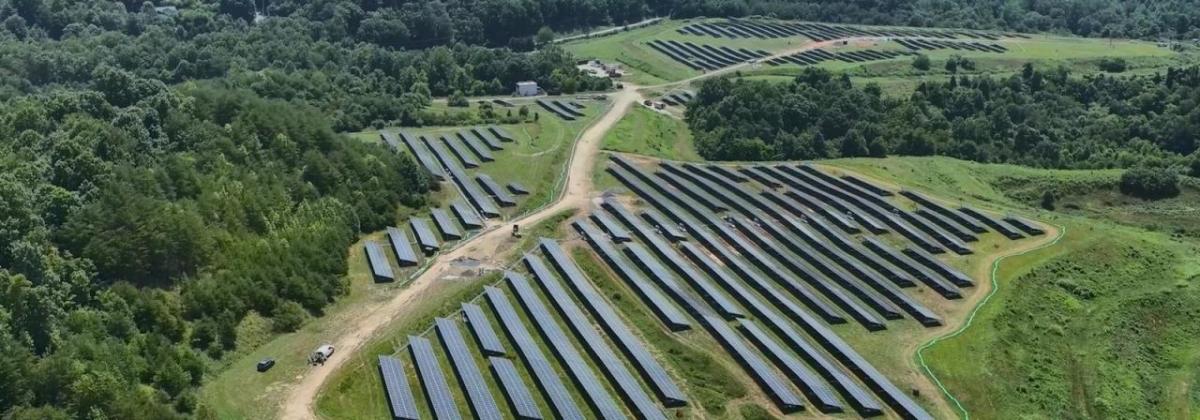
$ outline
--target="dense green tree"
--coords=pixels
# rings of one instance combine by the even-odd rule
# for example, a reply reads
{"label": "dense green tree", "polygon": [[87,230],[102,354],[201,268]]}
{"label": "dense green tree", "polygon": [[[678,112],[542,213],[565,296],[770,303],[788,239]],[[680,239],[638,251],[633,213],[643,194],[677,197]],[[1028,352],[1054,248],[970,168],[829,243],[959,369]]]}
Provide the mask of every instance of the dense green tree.
{"label": "dense green tree", "polygon": [[1146,199],[1159,199],[1172,197],[1179,194],[1178,178],[1175,172],[1168,169],[1158,168],[1139,167],[1125,171],[1122,175],[1120,181],[1120,189],[1123,194]]}

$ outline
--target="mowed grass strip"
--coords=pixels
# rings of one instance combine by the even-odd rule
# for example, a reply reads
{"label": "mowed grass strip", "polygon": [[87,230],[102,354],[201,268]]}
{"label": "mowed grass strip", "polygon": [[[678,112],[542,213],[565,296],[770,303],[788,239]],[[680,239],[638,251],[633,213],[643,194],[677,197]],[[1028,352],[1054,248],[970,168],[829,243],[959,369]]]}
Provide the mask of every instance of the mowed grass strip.
{"label": "mowed grass strip", "polygon": [[678,161],[703,161],[695,149],[691,132],[684,121],[636,104],[604,138],[602,148],[608,150],[654,157],[662,159]]}

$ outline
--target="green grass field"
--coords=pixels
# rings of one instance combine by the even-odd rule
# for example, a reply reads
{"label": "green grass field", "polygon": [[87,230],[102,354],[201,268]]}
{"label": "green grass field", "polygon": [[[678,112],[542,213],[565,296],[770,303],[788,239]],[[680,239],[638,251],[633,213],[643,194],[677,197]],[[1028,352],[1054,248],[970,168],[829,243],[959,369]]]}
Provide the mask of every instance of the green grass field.
{"label": "green grass field", "polygon": [[605,137],[601,147],[606,150],[649,156],[663,159],[681,161],[701,161],[702,159],[695,151],[691,133],[685,122],[643,106],[635,105]]}
{"label": "green grass field", "polygon": [[[1027,61],[1042,66],[1065,66],[1081,73],[1096,73],[1098,60],[1105,57],[1121,57],[1127,60],[1131,72],[1148,72],[1197,61],[1195,53],[1179,54],[1151,42],[1124,40],[1112,40],[1043,35],[1036,35],[1029,38],[1007,38],[996,42],[1008,47],[1009,51],[1002,54],[972,51],[940,50],[922,51],[934,61],[933,69],[923,72],[912,69],[910,56],[865,63],[849,63],[838,61],[823,61],[818,67],[838,72],[847,72],[854,77],[875,79],[883,86],[910,90],[916,83],[901,83],[925,77],[935,77],[946,73],[942,68],[945,61],[954,54],[976,61],[976,70],[964,73],[975,75],[1002,75],[1018,71]],[[647,46],[644,42],[655,39],[687,41],[718,46],[740,47],[778,52],[799,48],[810,42],[807,38],[753,39],[716,38],[681,34],[675,30],[692,21],[667,21],[658,24],[606,37],[573,41],[563,45],[578,57],[620,62],[631,71],[625,80],[641,85],[653,85],[685,79],[703,74],[674,61]],[[801,72],[803,68],[794,64],[770,66],[763,64],[748,67],[739,71],[746,77],[784,80]],[[869,49],[905,49],[893,41],[864,41],[849,45],[827,47],[829,51]]]}

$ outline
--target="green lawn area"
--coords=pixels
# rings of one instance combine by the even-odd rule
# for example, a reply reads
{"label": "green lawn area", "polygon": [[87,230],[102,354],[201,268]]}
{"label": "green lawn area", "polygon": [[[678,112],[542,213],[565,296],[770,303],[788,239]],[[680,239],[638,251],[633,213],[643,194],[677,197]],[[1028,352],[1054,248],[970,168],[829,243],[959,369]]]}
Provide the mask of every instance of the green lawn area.
{"label": "green lawn area", "polygon": [[[1194,53],[1180,54],[1159,46],[1153,42],[1070,37],[1054,35],[1034,35],[1029,38],[1005,38],[996,42],[1010,48],[1004,54],[961,50],[927,50],[922,52],[933,60],[934,68],[928,72],[921,72],[911,68],[911,58],[905,57],[866,63],[849,63],[838,61],[826,61],[817,66],[839,72],[848,72],[855,78],[901,78],[894,80],[877,80],[882,86],[897,85],[896,89],[911,89],[910,84],[899,83],[923,77],[934,77],[944,73],[943,63],[954,54],[976,61],[977,69],[968,73],[975,75],[1008,74],[1017,71],[1027,62],[1033,62],[1040,66],[1066,66],[1078,72],[1096,73],[1098,60],[1105,57],[1121,57],[1127,60],[1131,72],[1150,72],[1197,61]],[[646,45],[650,39],[674,40],[737,48],[759,49],[776,52],[798,48],[811,41],[800,37],[774,39],[716,38],[677,33],[677,29],[694,21],[667,20],[662,23],[600,38],[577,40],[563,45],[578,57],[620,62],[632,71],[626,80],[642,85],[652,85],[689,78],[703,74],[674,61]],[[792,63],[773,67],[764,64],[743,69],[742,74],[748,77],[788,78],[799,73],[803,68]],[[906,49],[893,41],[871,41],[862,43],[826,48],[832,51],[870,49],[902,50]]]}
{"label": "green lawn area", "polygon": [[1200,251],[1200,242],[1185,233],[1147,231],[1166,215],[1168,223],[1194,226],[1200,212],[1178,217],[1181,208],[1195,209],[1199,200],[1194,187],[1186,187],[1184,194],[1165,203],[1136,202],[1111,196],[1117,171],[1049,171],[1000,165],[983,165],[942,158],[896,158],[879,160],[855,159],[831,162],[878,178],[907,184],[943,196],[957,196],[1005,207],[1029,208],[1046,188],[1064,192],[1058,212],[1039,211],[1039,217],[1067,228],[1059,245],[1005,260],[998,270],[999,291],[963,335],[937,344],[924,353],[927,361],[949,390],[975,418],[1194,418],[1200,405],[1200,350],[1200,323],[1194,322],[1200,308],[1200,265],[1194,258]]}
{"label": "green lawn area", "polygon": [[684,121],[636,104],[612,130],[608,132],[602,143],[602,149],[654,157],[662,159],[680,161],[701,161],[702,159],[695,150],[691,133]]}
{"label": "green lawn area", "polygon": [[581,58],[593,58],[611,62],[619,62],[632,72],[626,79],[640,85],[651,85],[684,79],[702,74],[673,60],[648,46],[646,42],[653,40],[663,40],[690,41],[694,43],[735,48],[761,49],[769,51],[780,51],[798,47],[810,41],[802,38],[758,39],[738,38],[740,39],[716,38],[678,33],[677,29],[693,22],[712,21],[720,19],[699,19],[695,20],[667,20],[661,23],[598,38],[577,40],[563,44],[564,48]]}

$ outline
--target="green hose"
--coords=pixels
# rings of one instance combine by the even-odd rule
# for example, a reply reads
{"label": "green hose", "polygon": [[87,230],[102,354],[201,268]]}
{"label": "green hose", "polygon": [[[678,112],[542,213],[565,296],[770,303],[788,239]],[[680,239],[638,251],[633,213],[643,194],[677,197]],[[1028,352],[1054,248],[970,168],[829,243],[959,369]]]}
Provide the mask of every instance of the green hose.
{"label": "green hose", "polygon": [[997,271],[1001,262],[1010,257],[1019,256],[1057,244],[1066,233],[1065,226],[1054,225],[1058,228],[1058,235],[1050,242],[1037,247],[1013,254],[1000,257],[993,262],[990,278],[992,288],[988,293],[971,311],[965,323],[952,333],[935,338],[927,342],[918,348],[916,355],[920,366],[948,400],[954,404],[964,420],[970,420],[970,414],[960,400],[956,399],[952,394],[933,372],[926,362],[923,352],[939,342],[961,335],[972,323],[979,310],[987,303],[998,290]]}

